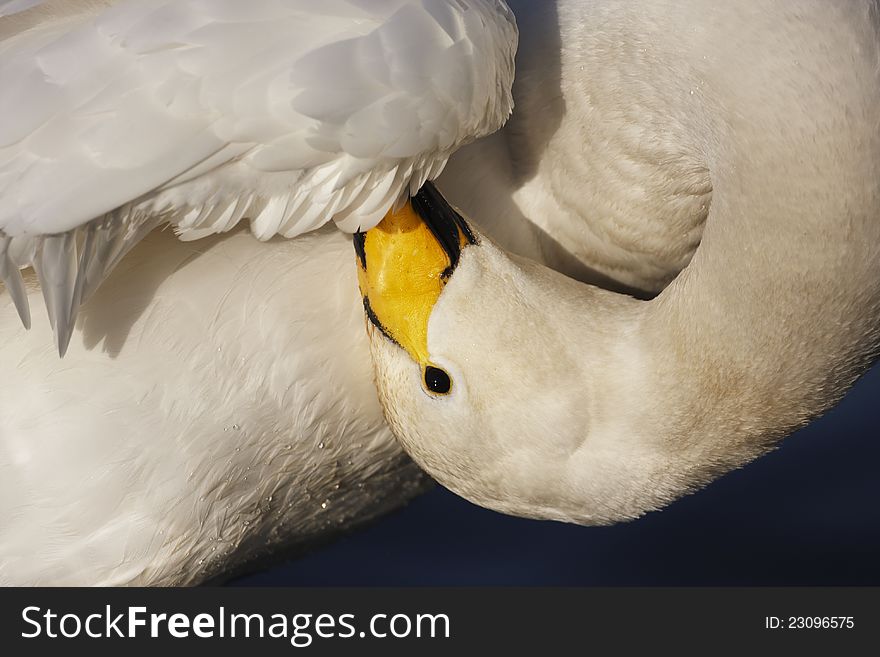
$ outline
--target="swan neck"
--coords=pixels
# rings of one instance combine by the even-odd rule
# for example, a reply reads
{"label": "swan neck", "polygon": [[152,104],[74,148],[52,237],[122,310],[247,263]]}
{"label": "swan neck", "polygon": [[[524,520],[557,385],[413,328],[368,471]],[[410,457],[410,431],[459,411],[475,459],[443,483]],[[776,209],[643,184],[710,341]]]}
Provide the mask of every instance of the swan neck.
{"label": "swan neck", "polygon": [[615,501],[617,517],[630,517],[661,506],[772,449],[779,440],[832,407],[876,359],[880,337],[880,196],[875,184],[859,186],[828,173],[809,179],[795,172],[780,181],[777,162],[768,161],[765,169],[754,151],[737,173],[717,177],[714,201],[704,239],[691,264],[655,300],[637,301],[590,290],[582,297],[582,312],[590,314],[600,296],[607,329],[593,333],[605,342],[588,350],[582,367],[593,375],[585,393],[595,395],[596,419],[575,459],[583,486],[592,486],[590,498]]}

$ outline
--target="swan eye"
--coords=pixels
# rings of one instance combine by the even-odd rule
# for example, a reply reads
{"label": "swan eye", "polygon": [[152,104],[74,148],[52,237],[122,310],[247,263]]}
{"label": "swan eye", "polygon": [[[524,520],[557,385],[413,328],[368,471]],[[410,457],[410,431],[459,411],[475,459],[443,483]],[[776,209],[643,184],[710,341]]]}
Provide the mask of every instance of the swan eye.
{"label": "swan eye", "polygon": [[450,376],[442,369],[432,366],[426,366],[424,374],[424,380],[427,390],[435,394],[444,395],[450,392],[452,385]]}

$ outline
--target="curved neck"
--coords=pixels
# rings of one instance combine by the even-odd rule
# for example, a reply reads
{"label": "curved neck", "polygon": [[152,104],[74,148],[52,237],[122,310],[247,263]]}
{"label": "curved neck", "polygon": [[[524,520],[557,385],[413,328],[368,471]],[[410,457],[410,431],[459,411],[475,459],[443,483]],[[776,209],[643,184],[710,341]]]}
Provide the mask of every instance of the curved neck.
{"label": "curved neck", "polygon": [[[640,515],[763,453],[782,437],[832,406],[877,356],[880,337],[880,50],[870,3],[763,4],[758,10],[700,0],[623,5],[555,0],[556,21],[537,24],[543,37],[526,39],[518,56],[517,115],[497,139],[475,144],[446,170],[453,200],[505,237],[505,246],[563,269],[553,258],[505,236],[510,217],[526,216],[581,260],[634,285],[666,287],[654,300],[641,302],[590,287],[566,318],[575,327],[584,387],[579,404],[590,407],[590,421],[577,425],[587,438],[567,437],[576,447],[556,464],[557,499],[528,513],[552,517],[565,496],[563,518],[593,523]],[[484,155],[493,167],[471,166]],[[653,269],[639,269],[653,257]]]}
{"label": "curved neck", "polygon": [[835,98],[825,98],[821,109],[803,100],[795,83],[788,99],[781,91],[783,105],[750,107],[748,123],[720,112],[718,130],[726,136],[721,145],[708,148],[713,186],[713,198],[702,242],[690,264],[656,299],[640,303],[631,316],[626,349],[614,348],[618,386],[597,385],[608,408],[638,407],[610,422],[594,439],[608,448],[582,452],[583,478],[602,477],[606,487],[600,499],[623,499],[619,512],[630,516],[658,506],[765,452],[780,439],[834,405],[877,357],[880,346],[880,134],[876,109],[880,104],[880,80],[876,68],[854,66],[850,73],[838,76]]}

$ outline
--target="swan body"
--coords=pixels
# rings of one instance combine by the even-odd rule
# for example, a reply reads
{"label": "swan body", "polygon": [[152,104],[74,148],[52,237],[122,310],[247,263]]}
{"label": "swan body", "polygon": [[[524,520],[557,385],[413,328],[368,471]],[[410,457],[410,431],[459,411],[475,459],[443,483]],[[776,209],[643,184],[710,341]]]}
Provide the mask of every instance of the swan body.
{"label": "swan body", "polygon": [[[182,584],[202,582],[280,550],[308,545],[398,506],[425,484],[424,476],[405,456],[383,422],[372,383],[349,240],[339,233],[313,232],[331,220],[348,232],[370,226],[441,170],[456,147],[497,129],[510,113],[516,26],[505,4],[496,0],[260,0],[244,3],[210,0],[6,0],[0,3],[0,236],[0,332],[0,584]],[[244,218],[257,238],[304,236],[300,241],[259,245],[239,232],[221,241],[209,236],[232,230]],[[154,229],[167,223],[182,240],[207,239],[189,247]],[[48,311],[48,322],[30,315],[41,293]],[[49,348],[51,332],[63,362]],[[16,313],[30,332],[16,328]]]}
{"label": "swan body", "polygon": [[[426,479],[399,448],[384,422],[373,385],[349,239],[339,231],[325,229],[296,240],[259,243],[242,231],[193,243],[179,242],[170,231],[152,233],[130,254],[84,308],[69,351],[62,362],[52,348],[48,324],[38,324],[29,332],[20,330],[8,295],[0,296],[0,560],[0,584],[105,585],[159,585],[199,583],[277,552],[304,547],[390,510],[426,486]],[[30,295],[40,295],[31,277]]]}
{"label": "swan body", "polygon": [[[880,326],[880,15],[874,2],[723,5],[697,0],[687,3],[583,3],[563,0],[555,3],[562,46],[558,78],[528,77],[548,53],[524,36],[515,96],[519,113],[500,134],[466,150],[439,184],[475,220],[477,244],[466,246],[427,320],[427,359],[416,359],[373,324],[371,342],[379,390],[388,421],[411,456],[438,481],[479,505],[518,515],[596,525],[632,518],[657,508],[771,449],[778,440],[832,406],[879,354]],[[583,279],[604,278],[657,296],[647,301],[588,285],[505,253],[478,229],[501,225],[510,215],[520,230],[492,232],[509,248],[559,262]],[[444,394],[435,394],[424,363],[444,371],[451,382]],[[482,158],[495,162],[507,148],[506,167],[473,167]],[[554,100],[565,109],[545,133]],[[471,167],[473,179],[456,173],[456,166]],[[515,222],[522,215],[532,218],[532,227]]]}

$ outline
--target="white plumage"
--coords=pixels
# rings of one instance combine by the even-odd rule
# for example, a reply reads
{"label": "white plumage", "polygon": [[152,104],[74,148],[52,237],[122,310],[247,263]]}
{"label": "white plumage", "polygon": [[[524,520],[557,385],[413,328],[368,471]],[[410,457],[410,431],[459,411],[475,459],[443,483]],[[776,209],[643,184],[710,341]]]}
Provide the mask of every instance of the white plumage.
{"label": "white plumage", "polygon": [[[83,309],[71,348],[62,361],[53,350],[48,323],[37,321],[31,331],[21,330],[4,294],[0,299],[0,585],[160,585],[198,583],[249,562],[319,541],[395,508],[424,487],[428,480],[406,457],[385,424],[373,382],[348,236],[329,227],[295,239],[259,243],[242,230],[192,243],[179,242],[169,231],[156,231],[136,246]],[[29,289],[36,298],[33,276],[26,274]]]}
{"label": "white plumage", "polygon": [[[228,230],[246,217],[258,238],[295,237],[332,220],[349,232],[372,227],[397,202],[440,173],[453,150],[500,127],[510,112],[516,30],[508,8],[496,0],[437,1],[433,0],[170,0],[72,1],[47,0],[36,5],[7,3],[0,33],[0,257],[22,267],[33,262],[41,278],[60,349],[64,352],[77,308],[129,248],[159,222],[169,221],[188,240]],[[81,257],[76,256],[76,229],[92,234]]]}

